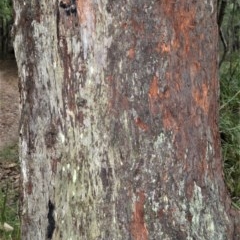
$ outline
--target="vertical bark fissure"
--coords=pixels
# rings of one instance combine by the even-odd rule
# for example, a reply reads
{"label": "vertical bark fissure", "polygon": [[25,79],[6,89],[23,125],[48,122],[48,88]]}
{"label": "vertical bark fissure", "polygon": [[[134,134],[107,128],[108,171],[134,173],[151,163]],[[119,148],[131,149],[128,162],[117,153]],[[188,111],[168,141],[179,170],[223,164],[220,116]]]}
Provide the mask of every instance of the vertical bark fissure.
{"label": "vertical bark fissure", "polygon": [[52,239],[53,233],[55,229],[55,225],[54,212],[55,207],[49,199],[48,206],[48,213],[47,217],[48,219],[47,234],[47,239]]}

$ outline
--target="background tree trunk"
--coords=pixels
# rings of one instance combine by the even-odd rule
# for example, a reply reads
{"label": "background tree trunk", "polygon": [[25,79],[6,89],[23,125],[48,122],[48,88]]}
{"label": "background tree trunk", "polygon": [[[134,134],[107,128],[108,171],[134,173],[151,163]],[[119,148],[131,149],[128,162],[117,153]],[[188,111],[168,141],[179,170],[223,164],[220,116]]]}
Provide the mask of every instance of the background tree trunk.
{"label": "background tree trunk", "polygon": [[139,239],[232,239],[235,235],[233,222],[229,215],[230,203],[223,180],[218,129],[218,107],[217,46],[216,1],[146,1],[76,0],[77,14],[61,7],[58,1],[32,1],[15,0],[15,50],[21,80],[20,87],[22,110],[20,128],[20,155],[22,174],[22,239]]}

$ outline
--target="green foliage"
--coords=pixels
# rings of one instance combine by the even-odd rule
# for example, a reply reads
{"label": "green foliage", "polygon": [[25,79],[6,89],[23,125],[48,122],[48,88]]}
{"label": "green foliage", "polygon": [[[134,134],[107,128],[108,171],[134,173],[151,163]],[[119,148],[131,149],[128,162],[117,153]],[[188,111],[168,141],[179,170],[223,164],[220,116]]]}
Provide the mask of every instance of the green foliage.
{"label": "green foliage", "polygon": [[[1,180],[0,185],[0,240],[6,240],[10,239],[12,240],[16,240],[20,239],[20,228],[19,209],[19,194],[10,178]],[[4,168],[1,168],[1,171],[8,171],[8,166],[16,165],[18,161],[18,143],[8,146],[4,148],[0,151],[0,161]],[[5,227],[4,228],[4,223],[6,223],[14,229],[11,231],[7,231]]]}
{"label": "green foliage", "polygon": [[12,11],[13,13],[12,6],[12,1],[10,0],[0,0],[0,17],[2,17],[4,19],[9,20],[11,19],[13,14]]}
{"label": "green foliage", "polygon": [[220,69],[220,91],[221,89],[220,101],[221,105],[220,110],[220,130],[222,142],[222,152],[224,163],[225,173],[225,177],[227,185],[231,193],[233,201],[238,208],[240,208],[240,56],[235,54],[231,54],[232,55],[227,57],[229,59],[224,61]]}
{"label": "green foliage", "polygon": [[[11,204],[7,204],[10,191],[14,191],[7,186],[5,190],[4,191],[0,191],[0,239],[3,240],[12,239],[16,240],[20,239],[20,223],[18,215],[17,216],[18,210],[18,200],[10,205]],[[14,229],[11,231],[7,231],[4,226],[4,223],[6,223],[12,227]]]}
{"label": "green foliage", "polygon": [[0,160],[2,161],[6,161],[10,162],[8,161],[15,162],[17,158],[18,160],[18,144],[15,144],[8,146],[4,148],[0,151]]}
{"label": "green foliage", "polygon": [[220,31],[220,49],[219,47],[220,62],[220,129],[222,145],[222,153],[224,164],[225,180],[231,194],[234,206],[240,210],[240,52],[240,0],[219,0],[218,22]]}

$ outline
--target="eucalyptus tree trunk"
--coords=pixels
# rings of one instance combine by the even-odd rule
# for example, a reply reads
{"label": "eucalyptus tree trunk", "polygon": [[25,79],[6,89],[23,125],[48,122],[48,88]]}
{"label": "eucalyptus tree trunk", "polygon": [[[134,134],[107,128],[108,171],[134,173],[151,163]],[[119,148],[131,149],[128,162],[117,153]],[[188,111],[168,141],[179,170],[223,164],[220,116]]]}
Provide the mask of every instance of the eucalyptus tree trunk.
{"label": "eucalyptus tree trunk", "polygon": [[15,16],[15,49],[20,77],[21,110],[20,135],[20,157],[22,173],[22,239],[49,239],[110,240],[199,239],[218,240],[233,239],[236,234],[230,212],[230,203],[223,179],[218,128],[218,103],[217,48],[218,31],[216,21],[216,1],[120,0],[82,0],[61,2],[55,1],[14,0]]}

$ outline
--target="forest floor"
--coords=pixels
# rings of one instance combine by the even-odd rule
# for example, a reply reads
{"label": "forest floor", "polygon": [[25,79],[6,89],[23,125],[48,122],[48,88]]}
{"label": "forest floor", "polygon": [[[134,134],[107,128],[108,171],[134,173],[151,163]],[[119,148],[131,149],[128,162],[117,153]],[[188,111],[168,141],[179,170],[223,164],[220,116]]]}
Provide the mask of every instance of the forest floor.
{"label": "forest floor", "polygon": [[16,64],[14,60],[4,60],[6,61],[1,60],[0,63],[0,121],[0,149],[3,149],[5,146],[13,144],[18,140],[18,134],[19,112],[19,102],[18,81],[18,77],[17,68]]}
{"label": "forest floor", "polygon": [[[0,240],[5,239],[18,239],[17,235],[19,235],[19,220],[18,211],[19,203],[20,169],[18,159],[18,139],[19,113],[19,102],[18,79],[17,67],[14,59],[10,59],[6,60],[0,60]],[[9,224],[4,226],[4,223]]]}

